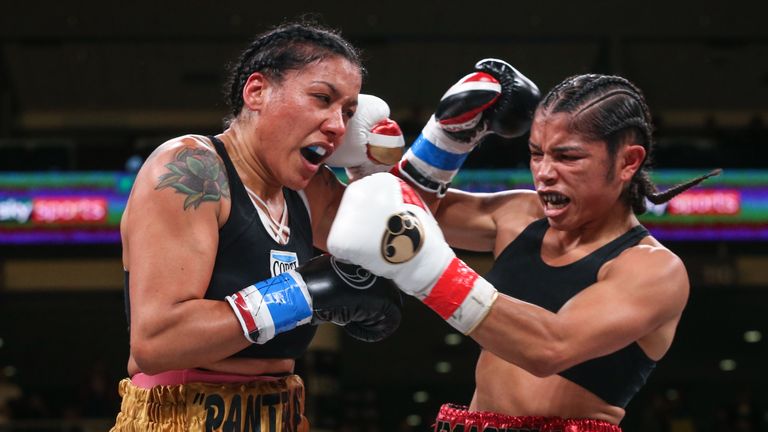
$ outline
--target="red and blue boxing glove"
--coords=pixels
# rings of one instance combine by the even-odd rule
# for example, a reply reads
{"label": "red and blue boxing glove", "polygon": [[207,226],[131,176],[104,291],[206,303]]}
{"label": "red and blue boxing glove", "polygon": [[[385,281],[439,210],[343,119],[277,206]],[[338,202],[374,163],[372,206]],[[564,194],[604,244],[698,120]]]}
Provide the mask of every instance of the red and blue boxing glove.
{"label": "red and blue boxing glove", "polygon": [[443,95],[435,111],[419,136],[396,167],[392,170],[394,174],[407,179],[423,190],[443,196],[450,185],[451,181],[471,151],[489,134],[496,134],[505,138],[513,138],[524,134],[529,130],[533,115],[540,99],[540,91],[534,83],[506,62],[496,59],[484,59],[475,64],[475,71],[462,78]]}

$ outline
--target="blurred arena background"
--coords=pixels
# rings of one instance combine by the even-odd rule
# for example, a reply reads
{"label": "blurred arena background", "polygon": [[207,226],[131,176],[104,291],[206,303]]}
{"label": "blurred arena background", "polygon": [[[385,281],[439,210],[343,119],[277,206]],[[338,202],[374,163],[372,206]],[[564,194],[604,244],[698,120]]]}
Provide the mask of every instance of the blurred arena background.
{"label": "blurred arena background", "polygon": [[[633,402],[622,425],[628,432],[768,431],[767,348],[768,317],[768,28],[764,1],[530,2],[308,2],[198,2],[10,1],[0,2],[0,431],[106,431],[118,411],[117,381],[124,376],[129,343],[123,309],[121,251],[115,231],[121,203],[142,160],[165,139],[184,133],[217,133],[226,110],[221,95],[225,66],[259,31],[309,12],[364,50],[368,74],[362,90],[387,99],[410,144],[446,88],[484,57],[505,58],[545,90],[569,75],[588,72],[615,73],[628,77],[644,90],[656,121],[658,175],[673,182],[679,170],[726,169],[723,176],[672,209],[660,209],[645,220],[657,229],[663,241],[686,261],[692,283],[691,298],[671,351]],[[357,342],[326,326],[298,367],[308,386],[308,408],[315,432],[427,431],[441,402],[468,402],[473,388],[473,367],[479,348],[417,302],[407,299],[404,321],[396,335],[378,345]],[[485,188],[525,184],[527,160],[525,140],[489,140],[469,158],[463,181],[468,187]],[[460,252],[478,271],[490,268],[490,256]],[[24,212],[34,200],[36,213]]]}

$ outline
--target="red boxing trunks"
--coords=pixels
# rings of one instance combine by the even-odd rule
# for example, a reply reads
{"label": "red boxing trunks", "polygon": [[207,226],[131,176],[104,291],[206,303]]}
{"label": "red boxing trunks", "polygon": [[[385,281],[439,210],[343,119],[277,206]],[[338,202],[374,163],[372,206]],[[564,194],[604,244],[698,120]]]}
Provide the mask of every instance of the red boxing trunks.
{"label": "red boxing trunks", "polygon": [[440,409],[436,421],[434,431],[439,432],[622,432],[620,427],[601,420],[587,419],[566,419],[558,417],[524,416],[509,416],[487,411],[468,411],[467,407],[445,403]]}

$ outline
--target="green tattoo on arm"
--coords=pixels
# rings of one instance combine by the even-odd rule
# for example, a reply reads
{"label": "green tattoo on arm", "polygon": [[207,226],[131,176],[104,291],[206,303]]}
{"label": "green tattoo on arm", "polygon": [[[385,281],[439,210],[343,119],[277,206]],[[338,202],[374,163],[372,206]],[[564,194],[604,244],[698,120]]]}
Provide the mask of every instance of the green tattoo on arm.
{"label": "green tattoo on arm", "polygon": [[218,158],[210,151],[199,149],[184,148],[176,154],[175,160],[165,165],[169,172],[160,176],[156,190],[172,187],[179,193],[188,195],[184,202],[184,210],[193,205],[196,210],[203,201],[219,201],[222,197],[229,198],[230,194],[226,171]]}

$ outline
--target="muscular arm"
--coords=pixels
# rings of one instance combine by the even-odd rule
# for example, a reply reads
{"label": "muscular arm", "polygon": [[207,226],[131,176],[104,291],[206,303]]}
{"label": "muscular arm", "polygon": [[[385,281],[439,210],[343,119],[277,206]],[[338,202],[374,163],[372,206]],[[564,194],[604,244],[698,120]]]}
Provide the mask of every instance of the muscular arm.
{"label": "muscular arm", "polygon": [[[544,214],[535,192],[526,190],[513,190],[494,193],[471,193],[451,188],[443,199],[438,199],[435,195],[414,187],[414,191],[418,191],[437,219],[448,243],[453,247],[474,251],[491,251],[497,254],[519,234],[525,226]],[[304,191],[309,202],[315,246],[323,250],[327,250],[326,240],[346,186],[333,173],[330,169],[323,168],[312,180]]]}
{"label": "muscular arm", "polygon": [[635,341],[642,343],[643,339],[654,333],[661,332],[651,343],[649,355],[657,359],[665,353],[671,342],[674,330],[687,300],[689,287],[686,271],[681,261],[669,251],[660,247],[638,246],[627,250],[602,270],[597,282],[574,297],[556,313],[501,294],[487,317],[471,335],[481,346],[507,361],[515,364],[538,376],[548,376],[587,360],[614,352]]}
{"label": "muscular arm", "polygon": [[[543,213],[535,192],[524,190],[514,190],[495,193],[470,193],[451,188],[443,199],[437,199],[435,194],[428,193],[414,187],[433,212],[441,227],[448,243],[453,247],[474,251],[490,251],[499,252],[526,226],[535,219],[541,217]],[[315,246],[323,250],[327,250],[326,242],[328,234],[346,186],[336,177],[330,169],[322,169],[312,180],[305,190],[309,202],[310,208]]]}
{"label": "muscular arm", "polygon": [[218,232],[223,203],[229,201],[229,191],[224,167],[215,153],[193,140],[188,138],[168,142],[159,148],[138,174],[121,226],[124,250],[124,263],[130,275],[131,335],[131,354],[141,370],[150,374],[171,369],[195,367],[221,360],[246,347],[248,343],[230,307],[226,302],[202,299],[210,280],[217,250]]}
{"label": "muscular arm", "polygon": [[493,193],[471,193],[450,189],[444,198],[433,202],[432,210],[450,246],[478,252],[492,251],[497,255],[507,245],[533,220],[542,216],[542,210],[535,192],[524,190],[515,190]]}

